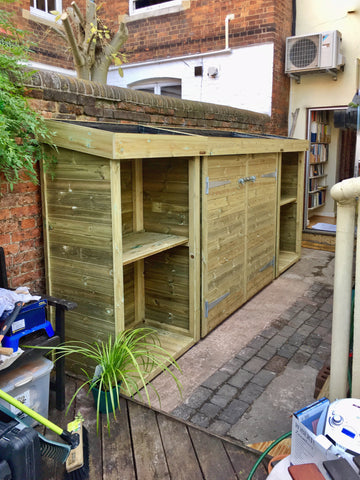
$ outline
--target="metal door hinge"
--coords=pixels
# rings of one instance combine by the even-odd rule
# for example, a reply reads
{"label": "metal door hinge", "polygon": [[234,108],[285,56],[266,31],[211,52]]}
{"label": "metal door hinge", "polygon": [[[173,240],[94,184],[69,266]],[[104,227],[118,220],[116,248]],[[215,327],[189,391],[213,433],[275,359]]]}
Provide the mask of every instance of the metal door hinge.
{"label": "metal door hinge", "polygon": [[221,186],[228,184],[232,183],[231,182],[230,180],[216,181],[209,181],[209,177],[206,177],[206,182],[205,193],[208,194],[209,194],[209,189]]}
{"label": "metal door hinge", "polygon": [[270,262],[269,262],[262,267],[259,271],[259,272],[263,272],[264,271],[268,268],[270,267],[274,267],[275,263],[275,256],[273,256],[273,257]]}
{"label": "metal door hinge", "polygon": [[261,175],[261,178],[275,178],[276,180],[277,176],[277,170],[274,170],[276,171],[270,173]]}
{"label": "metal door hinge", "polygon": [[226,293],[217,299],[212,302],[205,301],[205,318],[208,318],[209,311],[213,308],[219,303],[231,294],[228,292]]}

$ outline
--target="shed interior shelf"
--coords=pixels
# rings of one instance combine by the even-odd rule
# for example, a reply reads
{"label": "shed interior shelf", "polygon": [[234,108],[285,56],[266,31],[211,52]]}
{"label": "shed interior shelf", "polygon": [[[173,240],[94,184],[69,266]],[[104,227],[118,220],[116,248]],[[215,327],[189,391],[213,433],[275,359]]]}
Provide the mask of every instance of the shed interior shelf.
{"label": "shed interior shelf", "polygon": [[181,245],[185,245],[188,241],[187,237],[175,235],[152,232],[136,232],[124,235],[123,238],[123,265],[126,265],[172,248]]}
{"label": "shed interior shelf", "polygon": [[295,196],[281,196],[280,202],[280,206],[287,205],[285,204],[293,203],[297,201],[297,197]]}

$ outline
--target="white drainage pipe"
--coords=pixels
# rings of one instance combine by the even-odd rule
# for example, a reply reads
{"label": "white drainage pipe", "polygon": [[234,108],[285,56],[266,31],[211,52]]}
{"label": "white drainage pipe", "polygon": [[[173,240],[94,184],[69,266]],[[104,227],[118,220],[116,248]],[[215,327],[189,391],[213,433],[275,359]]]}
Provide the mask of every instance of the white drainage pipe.
{"label": "white drainage pipe", "polygon": [[[351,178],[334,185],[331,190],[331,195],[337,203],[337,215],[334,286],[332,332],[330,376],[330,389],[329,396],[331,401],[346,397],[348,388],[347,380],[348,376],[349,344],[351,317],[351,307],[355,222],[355,215],[357,203],[357,198],[360,194],[360,178]],[[359,393],[353,388],[360,389],[360,353],[354,346],[353,369],[353,385],[352,396],[358,398]],[[360,311],[360,304],[355,306],[354,319],[356,335],[354,331],[354,345],[360,346],[360,325],[358,320]],[[360,246],[357,250],[356,268],[360,286]],[[357,295],[355,290],[355,299]]]}

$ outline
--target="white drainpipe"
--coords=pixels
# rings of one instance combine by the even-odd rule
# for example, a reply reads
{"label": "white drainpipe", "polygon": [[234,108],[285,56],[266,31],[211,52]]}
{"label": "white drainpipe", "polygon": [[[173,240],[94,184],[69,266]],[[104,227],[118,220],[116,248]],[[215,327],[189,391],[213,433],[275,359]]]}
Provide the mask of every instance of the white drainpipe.
{"label": "white drainpipe", "polygon": [[227,14],[225,18],[225,50],[229,49],[229,21],[234,19],[236,15],[232,14]]}
{"label": "white drainpipe", "polygon": [[[355,210],[358,202],[357,198],[360,194],[360,178],[352,178],[343,181],[333,186],[330,193],[337,203],[337,216],[334,285],[332,332],[330,376],[330,389],[329,396],[331,401],[347,397],[347,381],[349,350],[349,342],[351,318],[351,304],[355,224]],[[352,396],[358,398],[360,394],[360,324],[359,320],[360,310],[360,303],[356,299],[360,294],[360,245],[357,249],[356,264],[356,280],[354,322],[355,326],[354,333],[353,365],[352,382]]]}

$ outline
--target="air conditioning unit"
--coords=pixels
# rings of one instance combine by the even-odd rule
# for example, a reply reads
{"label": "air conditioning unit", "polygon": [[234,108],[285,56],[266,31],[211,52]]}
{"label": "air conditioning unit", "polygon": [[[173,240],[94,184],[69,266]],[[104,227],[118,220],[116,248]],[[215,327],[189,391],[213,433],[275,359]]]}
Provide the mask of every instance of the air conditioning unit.
{"label": "air conditioning unit", "polygon": [[302,72],[328,71],[341,70],[345,62],[344,56],[340,53],[342,38],[340,32],[336,30],[299,36],[288,37],[286,40],[286,50],[285,73],[291,74],[293,73],[298,74]]}

